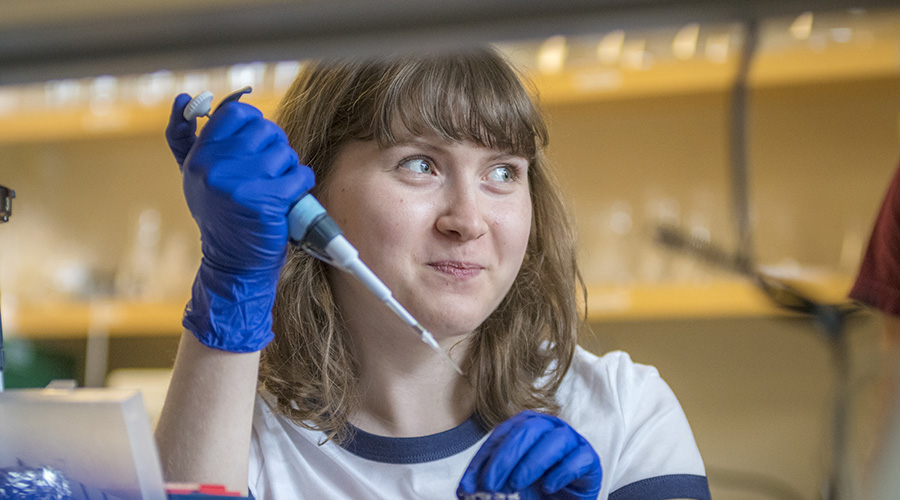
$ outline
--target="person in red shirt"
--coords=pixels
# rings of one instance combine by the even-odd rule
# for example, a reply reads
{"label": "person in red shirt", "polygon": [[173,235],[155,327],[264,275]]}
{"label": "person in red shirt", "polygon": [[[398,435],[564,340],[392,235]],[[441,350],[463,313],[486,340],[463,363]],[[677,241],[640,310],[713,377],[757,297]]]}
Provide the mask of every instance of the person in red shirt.
{"label": "person in red shirt", "polygon": [[900,168],[897,169],[889,187],[876,220],[865,255],[862,262],[854,285],[849,294],[851,298],[885,313],[886,327],[885,339],[889,347],[896,347],[900,340]]}
{"label": "person in red shirt", "polygon": [[879,311],[883,322],[881,338],[882,364],[879,377],[881,404],[877,433],[883,437],[872,454],[867,468],[874,476],[866,478],[866,482],[877,487],[884,481],[879,478],[897,444],[886,444],[900,415],[897,410],[898,383],[900,379],[900,167],[898,167],[887,190],[873,228],[867,248],[849,297],[866,306]]}

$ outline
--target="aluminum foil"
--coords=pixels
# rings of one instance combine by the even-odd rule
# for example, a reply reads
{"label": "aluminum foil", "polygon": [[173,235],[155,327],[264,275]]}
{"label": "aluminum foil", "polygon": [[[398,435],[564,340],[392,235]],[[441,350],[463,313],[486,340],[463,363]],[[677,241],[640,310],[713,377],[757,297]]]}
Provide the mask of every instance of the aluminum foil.
{"label": "aluminum foil", "polygon": [[29,468],[20,463],[19,467],[0,469],[0,500],[24,499],[33,500],[73,500],[72,491],[69,480],[61,471],[48,467]]}

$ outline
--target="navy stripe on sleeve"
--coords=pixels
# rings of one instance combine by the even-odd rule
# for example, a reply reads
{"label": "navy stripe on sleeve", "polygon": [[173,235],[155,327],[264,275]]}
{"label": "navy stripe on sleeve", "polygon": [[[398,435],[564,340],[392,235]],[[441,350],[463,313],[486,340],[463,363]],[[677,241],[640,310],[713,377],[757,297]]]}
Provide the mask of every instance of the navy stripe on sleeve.
{"label": "navy stripe on sleeve", "polygon": [[654,477],[635,482],[622,487],[613,492],[608,496],[609,500],[657,500],[680,499],[711,500],[711,496],[707,478],[703,476],[686,474],[675,474]]}

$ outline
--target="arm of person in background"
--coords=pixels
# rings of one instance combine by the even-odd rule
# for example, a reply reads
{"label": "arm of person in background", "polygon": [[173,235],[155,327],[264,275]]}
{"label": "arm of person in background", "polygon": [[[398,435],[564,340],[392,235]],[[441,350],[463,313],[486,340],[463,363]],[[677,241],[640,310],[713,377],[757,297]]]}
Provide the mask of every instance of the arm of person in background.
{"label": "arm of person in background", "polygon": [[196,122],[186,120],[182,113],[190,97],[184,93],[176,98],[165,135],[182,172],[185,198],[200,231],[203,256],[184,315],[182,336],[167,397],[155,432],[166,481],[217,484],[246,493],[252,416],[260,351],[272,338],[272,310],[278,278],[286,255],[288,232],[286,216],[292,204],[314,185],[312,170],[300,164],[284,133],[255,108],[240,102],[228,103],[215,111],[199,136],[195,136]]}
{"label": "arm of person in background", "polygon": [[884,313],[883,345],[887,354],[897,357],[900,350],[900,167],[895,173],[884,199],[873,229],[867,249],[862,262],[854,285],[849,294],[850,298],[857,300]]}

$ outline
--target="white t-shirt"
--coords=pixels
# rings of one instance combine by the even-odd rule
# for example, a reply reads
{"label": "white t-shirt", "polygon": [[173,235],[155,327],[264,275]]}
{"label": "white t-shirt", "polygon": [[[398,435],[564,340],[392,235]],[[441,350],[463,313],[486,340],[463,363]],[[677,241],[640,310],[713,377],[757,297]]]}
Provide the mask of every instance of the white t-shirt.
{"label": "white t-shirt", "polygon": [[[373,435],[357,430],[351,442],[339,445],[331,441],[321,445],[325,435],[301,427],[273,411],[274,404],[270,395],[260,394],[257,399],[253,422],[249,477],[249,488],[258,500],[336,499],[409,500],[418,499],[455,500],[458,483],[469,462],[488,434],[474,417],[453,429],[430,436],[410,438],[391,438]],[[600,458],[603,474],[600,498],[613,500],[686,498],[709,500],[709,491],[702,460],[683,410],[670,389],[653,367],[634,363],[626,353],[614,352],[598,357],[579,347],[556,395],[561,408],[559,416],[590,442]],[[473,495],[471,500],[516,499],[516,495]]]}

